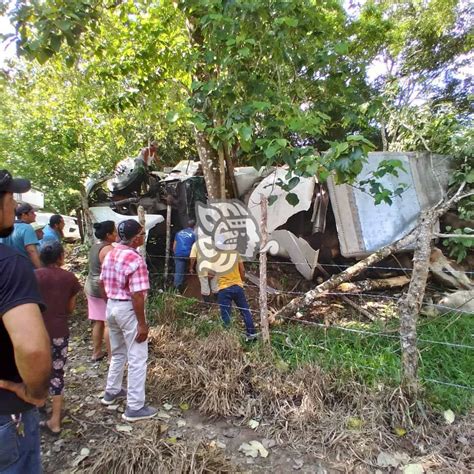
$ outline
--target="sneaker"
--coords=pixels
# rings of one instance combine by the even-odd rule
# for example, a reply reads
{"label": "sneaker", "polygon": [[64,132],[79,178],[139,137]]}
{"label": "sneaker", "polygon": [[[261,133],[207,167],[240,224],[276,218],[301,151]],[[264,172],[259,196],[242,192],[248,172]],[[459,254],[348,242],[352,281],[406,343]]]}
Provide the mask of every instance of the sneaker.
{"label": "sneaker", "polygon": [[138,410],[132,410],[127,407],[125,411],[122,415],[122,419],[131,422],[152,418],[156,415],[158,411],[156,408],[149,406],[145,406]]}
{"label": "sneaker", "polygon": [[245,340],[245,342],[253,342],[258,340],[259,334],[257,333],[253,333],[255,334],[250,334],[246,335]]}
{"label": "sneaker", "polygon": [[110,405],[117,401],[125,399],[127,396],[127,392],[126,390],[122,388],[118,393],[114,395],[107,392],[105,392],[104,396],[101,400],[102,405]]}

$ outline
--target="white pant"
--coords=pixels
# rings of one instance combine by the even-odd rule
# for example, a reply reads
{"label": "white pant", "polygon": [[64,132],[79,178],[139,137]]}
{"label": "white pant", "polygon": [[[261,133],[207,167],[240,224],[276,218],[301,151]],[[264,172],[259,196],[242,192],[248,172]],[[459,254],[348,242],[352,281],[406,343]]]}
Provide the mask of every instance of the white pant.
{"label": "white pant", "polygon": [[141,409],[145,404],[145,385],[147,368],[148,348],[148,342],[137,343],[136,339],[138,322],[131,301],[118,301],[109,299],[107,303],[106,316],[109,328],[109,335],[112,355],[107,378],[106,391],[113,395],[117,394],[122,387],[125,365],[128,360],[127,406],[131,410]]}
{"label": "white pant", "polygon": [[206,296],[210,295],[211,291],[215,294],[218,292],[217,276],[210,278],[210,284],[209,281],[209,277],[207,276],[199,276],[200,286],[201,290],[201,294]]}

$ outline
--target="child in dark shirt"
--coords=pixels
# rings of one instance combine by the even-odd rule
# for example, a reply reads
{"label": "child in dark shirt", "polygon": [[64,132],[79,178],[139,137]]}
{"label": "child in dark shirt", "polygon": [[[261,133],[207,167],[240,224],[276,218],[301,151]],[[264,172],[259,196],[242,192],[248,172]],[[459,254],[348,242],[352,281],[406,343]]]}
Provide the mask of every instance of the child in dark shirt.
{"label": "child in dark shirt", "polygon": [[40,257],[43,267],[35,271],[40,293],[47,308],[43,313],[43,319],[51,340],[52,360],[52,372],[50,382],[50,393],[52,397],[52,417],[41,425],[53,434],[59,434],[61,430],[61,412],[63,404],[64,374],[64,369],[67,359],[69,334],[68,315],[72,313],[75,307],[77,293],[81,290],[81,286],[74,274],[61,268],[64,263],[64,250],[61,244],[55,240],[44,244],[40,252]]}

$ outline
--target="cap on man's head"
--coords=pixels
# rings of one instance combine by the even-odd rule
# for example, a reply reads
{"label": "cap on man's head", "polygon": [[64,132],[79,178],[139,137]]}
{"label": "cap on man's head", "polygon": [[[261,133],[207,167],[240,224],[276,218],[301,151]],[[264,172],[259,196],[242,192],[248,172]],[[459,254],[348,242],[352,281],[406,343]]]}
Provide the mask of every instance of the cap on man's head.
{"label": "cap on man's head", "polygon": [[21,217],[21,215],[26,214],[34,210],[32,206],[31,205],[27,203],[22,203],[24,204],[19,204],[16,208],[15,213],[16,217]]}
{"label": "cap on man's head", "polygon": [[7,170],[3,169],[4,170],[0,170],[0,193],[4,192],[15,193],[25,193],[31,189],[31,185],[30,181],[26,179],[16,178],[14,179],[11,174]]}
{"label": "cap on man's head", "polygon": [[142,229],[142,227],[137,221],[132,219],[128,219],[119,223],[117,229],[119,237],[123,241],[129,241],[134,237],[139,234]]}

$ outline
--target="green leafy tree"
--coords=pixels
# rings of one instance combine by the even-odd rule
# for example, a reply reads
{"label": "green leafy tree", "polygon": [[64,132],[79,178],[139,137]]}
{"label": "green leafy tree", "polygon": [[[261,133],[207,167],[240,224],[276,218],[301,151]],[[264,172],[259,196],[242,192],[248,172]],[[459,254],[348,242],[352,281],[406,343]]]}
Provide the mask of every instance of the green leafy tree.
{"label": "green leafy tree", "polygon": [[[13,15],[17,25],[17,39],[20,52],[43,63],[60,52],[66,64],[72,65],[75,60],[88,79],[97,86],[100,107],[114,107],[122,112],[141,103],[147,121],[146,111],[156,106],[168,111],[168,132],[173,133],[179,128],[192,126],[197,151],[202,162],[210,197],[223,195],[225,161],[229,171],[232,163],[252,163],[258,166],[286,163],[300,175],[326,175],[332,169],[338,169],[341,176],[345,175],[347,159],[357,161],[351,169],[359,169],[368,145],[356,137],[368,127],[355,112],[366,92],[363,63],[352,59],[351,44],[347,34],[348,20],[338,1],[325,2],[305,0],[298,3],[274,0],[243,1],[189,0],[172,3],[164,2],[158,6],[145,2],[126,2],[116,3],[80,1],[65,5],[60,0],[31,4],[19,3]],[[320,151],[328,147],[327,140],[345,141],[345,135],[353,133],[346,154],[333,155],[333,160],[327,161]]]}

